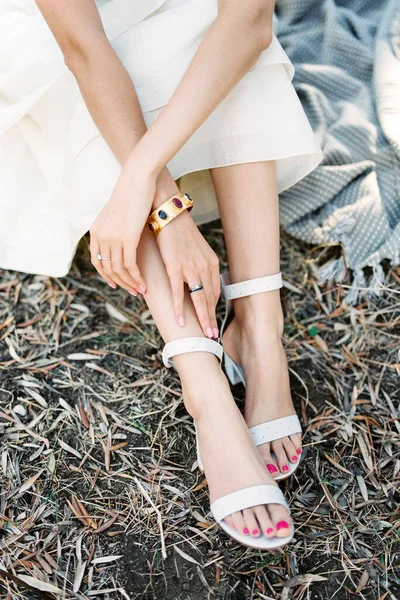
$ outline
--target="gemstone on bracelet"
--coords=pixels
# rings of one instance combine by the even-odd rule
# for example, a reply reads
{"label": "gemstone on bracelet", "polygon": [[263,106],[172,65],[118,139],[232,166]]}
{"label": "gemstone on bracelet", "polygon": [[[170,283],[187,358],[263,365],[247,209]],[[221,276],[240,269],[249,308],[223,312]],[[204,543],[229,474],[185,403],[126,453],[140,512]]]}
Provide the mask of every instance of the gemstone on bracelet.
{"label": "gemstone on bracelet", "polygon": [[150,223],[148,223],[148,226],[150,231],[154,231],[154,226]]}
{"label": "gemstone on bracelet", "polygon": [[189,206],[187,209],[188,213],[189,212],[193,209],[193,206]]}
{"label": "gemstone on bracelet", "polygon": [[180,209],[184,206],[183,205],[180,199],[175,197],[174,197],[172,201],[175,206],[176,207]]}
{"label": "gemstone on bracelet", "polygon": [[162,219],[164,220],[167,219],[167,213],[165,211],[161,210],[158,212],[158,216]]}
{"label": "gemstone on bracelet", "polygon": [[190,200],[192,200],[189,194],[187,193],[183,194]]}

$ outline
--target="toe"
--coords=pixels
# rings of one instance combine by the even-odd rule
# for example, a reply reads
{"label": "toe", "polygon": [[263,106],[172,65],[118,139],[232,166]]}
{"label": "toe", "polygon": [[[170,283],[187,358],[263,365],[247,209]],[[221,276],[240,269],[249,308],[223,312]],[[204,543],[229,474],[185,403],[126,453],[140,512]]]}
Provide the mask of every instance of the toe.
{"label": "toe", "polygon": [[279,441],[275,441],[271,444],[273,453],[275,454],[280,472],[284,474],[287,474],[289,470],[287,455],[281,440],[277,440]]}
{"label": "toe", "polygon": [[258,447],[261,456],[263,461],[268,471],[272,477],[276,477],[279,473],[279,469],[277,464],[273,457],[272,457],[270,448],[270,444],[264,444]]}
{"label": "toe", "polygon": [[231,528],[236,529],[232,515],[229,516],[224,519],[224,520],[228,526],[233,527]]}
{"label": "toe", "polygon": [[288,438],[284,438],[282,441],[282,444],[285,450],[287,457],[288,461],[291,463],[296,463],[298,460],[298,456],[296,450],[296,448],[292,441]]}
{"label": "toe", "polygon": [[274,535],[277,537],[285,537],[291,534],[292,528],[292,521],[287,511],[283,506],[277,504],[273,504],[268,506],[269,515],[273,523],[274,527]]}
{"label": "toe", "polygon": [[254,509],[247,509],[243,511],[243,513],[244,519],[247,527],[252,537],[259,537],[261,534],[259,525],[256,516]]}
{"label": "toe", "polygon": [[230,515],[230,517],[233,523],[233,527],[239,532],[245,535],[249,535],[249,530],[246,526],[245,520],[244,520],[242,512],[237,512]]}
{"label": "toe", "polygon": [[294,434],[290,436],[289,437],[293,444],[294,444],[296,451],[297,456],[301,455],[302,451],[302,437],[300,433],[298,434]]}
{"label": "toe", "polygon": [[261,532],[267,537],[273,537],[275,528],[273,523],[269,515],[267,508],[264,506],[258,506],[254,509],[260,528]]}

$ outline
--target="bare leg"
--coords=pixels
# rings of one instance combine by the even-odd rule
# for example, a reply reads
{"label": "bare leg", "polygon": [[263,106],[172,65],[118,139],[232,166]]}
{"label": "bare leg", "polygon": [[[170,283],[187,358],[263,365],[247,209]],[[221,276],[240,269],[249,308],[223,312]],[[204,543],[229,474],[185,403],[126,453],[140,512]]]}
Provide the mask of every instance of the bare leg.
{"label": "bare leg", "polygon": [[[279,211],[275,161],[235,165],[216,169],[211,172],[217,196],[227,247],[232,283],[274,274],[280,271]],[[287,363],[281,339],[283,331],[283,317],[279,290],[238,299],[234,301],[235,317],[224,335],[223,344],[227,354],[244,368],[246,379],[246,395],[245,418],[249,427],[273,419],[293,414],[294,410],[291,398]],[[301,436],[297,434],[259,447],[260,455],[273,476],[287,471],[288,462],[296,462],[301,449]],[[277,458],[278,465],[272,458],[271,449]]]}
{"label": "bare leg", "polygon": [[[194,353],[176,357],[174,361],[182,382],[185,405],[188,411],[196,421],[202,455],[212,501],[226,494],[241,488],[264,483],[273,483],[261,460],[253,444],[246,425],[234,402],[226,379],[215,357],[204,353]],[[169,281],[154,237],[145,229],[139,249],[139,264],[148,286],[145,298],[165,342],[183,337],[204,336],[189,297],[185,298],[186,325],[183,329],[176,322]],[[259,536],[262,529],[268,537],[279,536],[286,536],[291,525],[291,520],[286,510],[278,505],[271,505],[267,507],[261,506],[234,514],[226,520],[230,525],[255,537]],[[175,191],[166,189],[166,197]]]}

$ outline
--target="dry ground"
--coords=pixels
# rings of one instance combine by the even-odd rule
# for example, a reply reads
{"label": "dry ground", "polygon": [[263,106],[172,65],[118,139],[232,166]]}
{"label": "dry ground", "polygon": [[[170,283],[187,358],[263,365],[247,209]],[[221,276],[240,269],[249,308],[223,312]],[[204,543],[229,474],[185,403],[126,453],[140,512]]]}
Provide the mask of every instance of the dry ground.
{"label": "dry ground", "polygon": [[[143,303],[100,282],[90,264],[84,240],[68,278],[58,279],[2,271],[0,285],[0,599],[85,598],[266,600],[393,599],[400,598],[400,410],[400,271],[386,267],[386,288],[381,298],[364,299],[355,307],[346,306],[347,287],[320,287],[315,268],[336,250],[304,247],[284,236],[283,243],[284,303],[286,314],[285,340],[294,398],[305,429],[305,459],[296,476],[283,486],[292,507],[297,530],[293,544],[273,554],[245,549],[220,533],[210,517],[206,482],[195,466],[193,424],[183,408],[177,377],[163,367],[160,358],[161,340]],[[207,228],[207,236],[226,266],[222,235],[218,223]],[[234,389],[238,402],[243,403],[243,389]]]}

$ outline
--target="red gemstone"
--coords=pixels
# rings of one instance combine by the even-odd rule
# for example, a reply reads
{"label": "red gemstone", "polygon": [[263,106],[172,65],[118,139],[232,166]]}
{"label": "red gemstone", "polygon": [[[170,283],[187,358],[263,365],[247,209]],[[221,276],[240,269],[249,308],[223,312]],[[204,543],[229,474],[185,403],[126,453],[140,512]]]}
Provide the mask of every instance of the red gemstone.
{"label": "red gemstone", "polygon": [[149,222],[148,226],[150,230],[150,231],[154,231],[154,226],[150,223]]}
{"label": "red gemstone", "polygon": [[176,207],[180,209],[181,207],[182,209],[183,205],[180,199],[175,197],[174,199],[173,197],[173,203]]}
{"label": "red gemstone", "polygon": [[190,212],[193,208],[193,206],[191,206],[187,208],[187,211]]}

